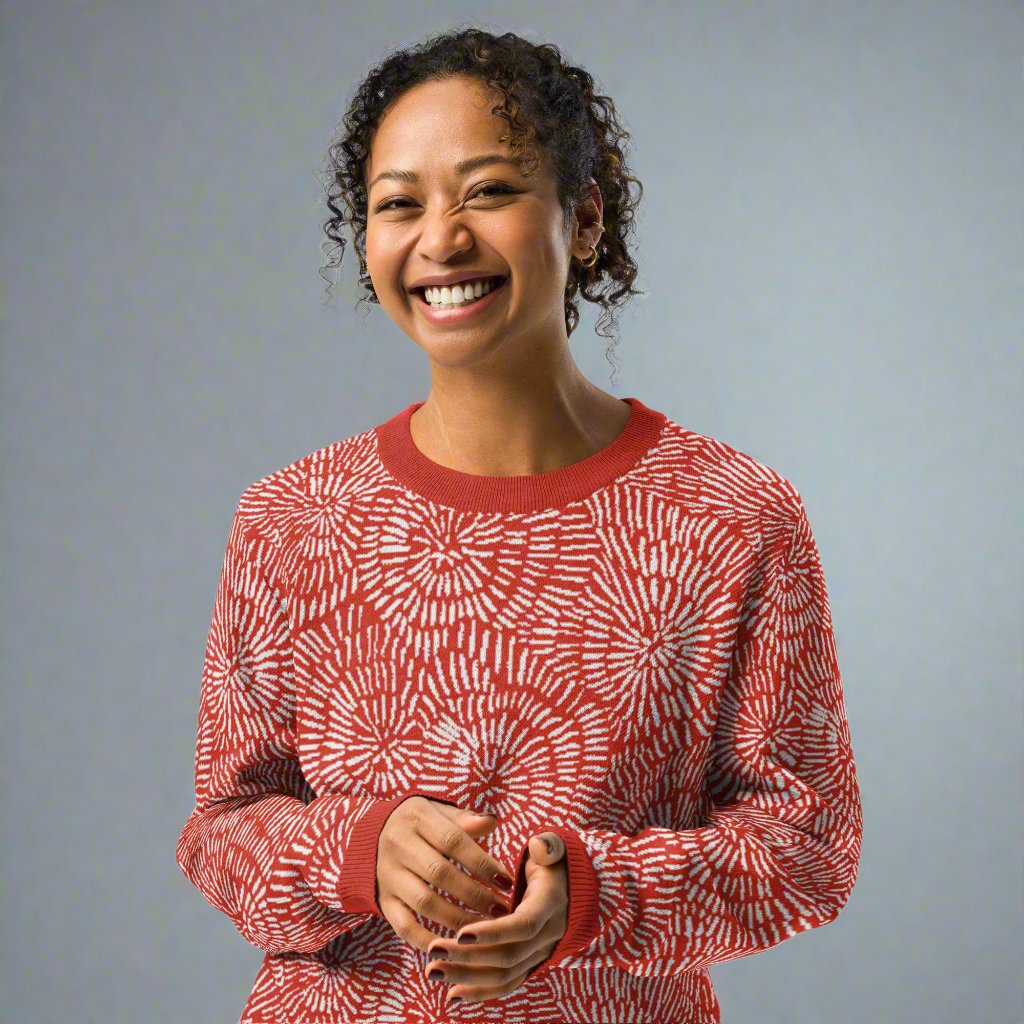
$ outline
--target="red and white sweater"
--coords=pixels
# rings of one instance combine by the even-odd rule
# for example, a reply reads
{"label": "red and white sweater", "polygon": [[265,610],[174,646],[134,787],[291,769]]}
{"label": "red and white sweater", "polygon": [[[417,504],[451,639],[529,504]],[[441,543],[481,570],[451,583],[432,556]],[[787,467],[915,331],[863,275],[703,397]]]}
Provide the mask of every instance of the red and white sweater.
{"label": "red and white sweater", "polygon": [[[837,918],[855,885],[862,835],[861,806],[822,565],[799,491],[779,473],[721,441],[691,431],[629,397],[632,416],[611,444],[580,462],[534,476],[488,477],[462,473],[428,460],[413,443],[408,421],[418,402],[370,431],[330,444],[251,484],[241,496],[229,534],[203,665],[195,762],[195,808],[180,834],[176,859],[186,877],[265,955],[240,1024],[393,1024],[449,1020],[704,1023],[721,1021],[708,967],[759,951]],[[417,794],[499,818],[500,825],[479,844],[517,872],[515,903],[523,897],[529,837],[551,829],[567,843],[569,927],[553,953],[508,997],[444,1008],[445,985],[424,977],[428,956],[399,939],[377,905],[376,855],[379,830],[400,801]],[[418,923],[448,938],[455,933],[419,916]]]}

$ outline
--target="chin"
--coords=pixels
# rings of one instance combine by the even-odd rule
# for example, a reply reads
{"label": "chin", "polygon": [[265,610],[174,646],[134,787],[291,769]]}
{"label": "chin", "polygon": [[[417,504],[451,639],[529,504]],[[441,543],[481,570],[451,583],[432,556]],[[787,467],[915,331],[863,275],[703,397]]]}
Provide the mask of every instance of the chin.
{"label": "chin", "polygon": [[470,335],[451,332],[449,338],[441,339],[434,337],[427,338],[411,335],[412,339],[425,352],[432,363],[452,369],[465,369],[479,364],[493,357],[507,342],[507,338],[499,337],[474,337]]}

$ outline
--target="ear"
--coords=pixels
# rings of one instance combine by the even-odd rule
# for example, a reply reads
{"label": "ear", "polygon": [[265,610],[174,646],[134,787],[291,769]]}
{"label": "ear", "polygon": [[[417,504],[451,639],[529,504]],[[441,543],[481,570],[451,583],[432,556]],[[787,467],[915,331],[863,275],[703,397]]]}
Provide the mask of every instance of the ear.
{"label": "ear", "polygon": [[579,250],[581,256],[590,256],[591,247],[598,247],[603,233],[603,202],[600,190],[594,178],[590,176],[587,197],[575,208],[576,227],[573,240],[574,251]]}

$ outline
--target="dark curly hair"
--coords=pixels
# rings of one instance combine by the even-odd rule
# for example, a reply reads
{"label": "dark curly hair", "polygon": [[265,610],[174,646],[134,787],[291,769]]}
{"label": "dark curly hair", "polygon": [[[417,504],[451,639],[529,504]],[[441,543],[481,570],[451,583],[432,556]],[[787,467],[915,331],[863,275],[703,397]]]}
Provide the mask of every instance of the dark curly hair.
{"label": "dark curly hair", "polygon": [[[476,26],[439,33],[412,47],[388,54],[356,88],[335,140],[329,146],[325,189],[330,217],[322,224],[329,244],[337,254],[320,271],[339,267],[347,243],[341,229],[349,224],[362,273],[359,279],[369,293],[358,301],[379,302],[366,269],[365,242],[367,206],[365,167],[374,134],[389,106],[405,91],[423,82],[463,75],[477,78],[502,93],[502,104],[491,108],[494,115],[508,122],[509,130],[503,137],[525,176],[535,175],[540,162],[534,143],[539,143],[550,156],[557,179],[557,193],[563,212],[563,226],[568,228],[575,206],[587,199],[590,176],[596,181],[602,195],[604,233],[597,247],[597,261],[591,268],[571,260],[563,301],[568,336],[580,321],[576,293],[605,308],[594,329],[606,339],[602,327],[616,325],[615,307],[644,292],[633,286],[639,270],[628,245],[643,187],[627,167],[624,145],[631,138],[620,122],[612,99],[595,92],[593,77],[585,69],[566,63],[557,47],[549,43],[536,44],[509,31],[497,36]],[[636,197],[630,195],[630,185],[636,185]]]}

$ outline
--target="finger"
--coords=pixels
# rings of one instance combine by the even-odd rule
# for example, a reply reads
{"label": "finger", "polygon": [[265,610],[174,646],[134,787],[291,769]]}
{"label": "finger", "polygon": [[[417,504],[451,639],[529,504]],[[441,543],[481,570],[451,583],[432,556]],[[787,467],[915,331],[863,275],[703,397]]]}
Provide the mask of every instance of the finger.
{"label": "finger", "polygon": [[459,824],[472,835],[486,835],[492,832],[498,827],[499,821],[496,815],[486,812],[480,812],[472,811],[438,801],[430,800],[431,806],[435,807],[438,811]]}
{"label": "finger", "polygon": [[492,920],[485,919],[462,926],[457,932],[455,944],[458,951],[467,946],[527,941],[539,935],[562,905],[563,897],[557,893],[554,872],[559,868],[544,870],[541,865],[532,875],[520,900],[511,913]]}
{"label": "finger", "polygon": [[452,817],[438,810],[436,806],[425,800],[417,802],[413,812],[417,831],[424,840],[442,854],[465,867],[473,876],[503,892],[511,891],[514,884],[512,872],[478,845],[474,838]]}
{"label": "finger", "polygon": [[522,942],[495,944],[451,946],[448,940],[438,938],[427,948],[428,963],[425,970],[428,977],[433,969],[440,969],[454,983],[478,984],[479,975],[475,973],[480,969],[497,969],[506,972],[519,970],[539,950],[547,951],[548,956],[563,934],[564,927],[553,917],[534,939]]}
{"label": "finger", "polygon": [[[465,911],[451,902],[446,896],[439,896],[429,887],[433,887],[462,902],[467,910],[489,918],[512,909],[512,895],[485,886],[448,859],[418,835],[414,835],[406,847],[404,857],[408,870],[401,882],[401,891],[396,893],[418,912],[455,930],[469,922]],[[442,917],[436,916],[435,911],[440,912]]]}
{"label": "finger", "polygon": [[[453,960],[460,960],[459,953],[468,946],[482,946],[527,941],[540,934],[553,912],[542,892],[538,895],[539,886],[534,885],[532,895],[528,888],[527,893],[511,913],[492,920],[480,920],[461,927],[454,941],[445,940],[445,948]],[[550,892],[550,886],[544,887]]]}
{"label": "finger", "polygon": [[[430,921],[436,919],[417,909],[414,898],[413,905],[408,904],[401,898],[393,894],[380,896],[379,902],[382,912],[396,934],[409,945],[421,951],[427,951],[442,938],[434,931],[420,924],[417,915]],[[470,911],[461,911],[461,922],[475,922],[479,920],[491,920],[476,915]],[[445,906],[452,907],[445,898],[433,894],[439,902],[442,914]],[[429,953],[432,957],[439,954]],[[420,880],[419,885],[424,886]]]}
{"label": "finger", "polygon": [[394,896],[382,895],[379,900],[381,911],[397,936],[408,945],[424,952],[438,938],[437,934],[421,925],[417,920],[412,910],[400,899]]}
{"label": "finger", "polygon": [[[402,870],[392,881],[390,895],[394,896],[415,915],[420,918],[454,931],[470,923],[492,919],[492,915],[484,915],[454,903],[444,894],[435,892],[427,883],[412,871]],[[437,938],[437,932],[431,931],[431,938]],[[502,913],[507,912],[502,907]]]}
{"label": "finger", "polygon": [[477,963],[500,962],[494,959],[495,947],[508,942],[521,942],[537,936],[541,939],[547,938],[546,932],[556,928],[565,911],[564,898],[558,888],[553,872],[560,870],[537,866],[528,883],[520,901],[510,913],[495,919],[482,918],[477,922],[469,922],[461,926],[454,939],[439,936],[427,951],[429,956],[448,959],[452,961]]}
{"label": "finger", "polygon": [[446,994],[445,1007],[449,1007],[451,999],[458,997],[465,1002],[481,1002],[509,994],[524,983],[533,968],[547,959],[554,946],[549,943],[534,952],[510,970],[516,971],[513,977],[507,980],[501,980],[500,976],[495,981],[487,981],[482,973],[471,980],[463,981],[453,981]]}
{"label": "finger", "polygon": [[426,953],[431,958],[423,970],[428,978],[434,970],[441,970],[446,984],[465,983],[481,985],[503,983],[511,971],[518,971],[521,963],[536,950],[537,944],[512,943],[489,945],[473,951],[472,958],[465,953],[460,960],[444,957],[432,957],[432,953],[438,949],[436,942]]}
{"label": "finger", "polygon": [[542,832],[530,838],[529,845],[529,850],[531,858],[541,865],[550,865],[562,859],[566,853],[564,841],[557,833],[549,832]]}

